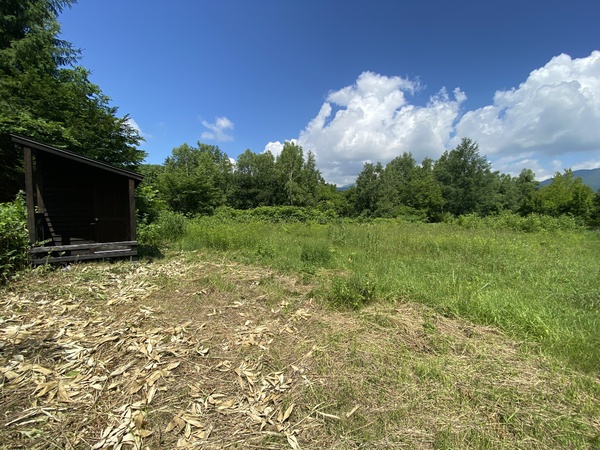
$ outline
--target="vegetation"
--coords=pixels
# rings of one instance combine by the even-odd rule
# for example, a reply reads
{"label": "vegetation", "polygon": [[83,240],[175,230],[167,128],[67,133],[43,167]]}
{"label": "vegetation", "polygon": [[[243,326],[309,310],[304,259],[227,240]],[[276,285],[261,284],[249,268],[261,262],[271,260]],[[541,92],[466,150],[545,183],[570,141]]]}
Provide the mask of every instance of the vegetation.
{"label": "vegetation", "polygon": [[0,285],[16,272],[26,266],[29,246],[29,238],[27,230],[26,209],[24,200],[22,195],[18,195],[14,201],[9,203],[0,203]]}
{"label": "vegetation", "polygon": [[10,140],[9,133],[21,134],[48,144],[64,148],[120,167],[136,168],[146,155],[136,147],[142,141],[139,133],[131,126],[128,116],[118,117],[116,107],[110,105],[110,98],[103,94],[100,88],[89,80],[89,70],[77,65],[80,53],[71,43],[59,39],[60,27],[57,19],[59,12],[74,5],[75,0],[5,0],[0,3],[0,202],[10,201],[22,185],[22,156],[15,149]]}
{"label": "vegetation", "polygon": [[407,301],[421,302],[450,317],[462,317],[483,325],[496,327],[519,339],[530,343],[580,369],[595,372],[600,366],[600,345],[597,325],[600,318],[598,280],[600,276],[600,238],[597,233],[585,231],[574,219],[533,216],[523,218],[513,213],[482,220],[476,216],[465,216],[446,224],[427,224],[378,219],[370,222],[333,221],[325,224],[314,223],[228,220],[223,217],[199,218],[189,222],[184,235],[174,246],[180,250],[215,250],[249,264],[265,265],[285,272],[317,278],[319,285],[314,294],[337,308],[359,309],[375,301],[391,304]]}
{"label": "vegetation", "polygon": [[[0,448],[135,448],[252,448],[353,449],[360,448],[591,449],[600,445],[600,389],[596,374],[577,371],[528,343],[513,339],[493,328],[439,313],[440,308],[421,305],[406,298],[390,302],[375,301],[356,312],[333,308],[313,297],[328,269],[320,268],[316,276],[282,274],[271,268],[239,263],[222,252],[200,251],[183,253],[168,252],[151,264],[101,263],[73,265],[70,270],[49,270],[43,267],[0,289],[0,307],[9,313],[0,325],[0,340],[5,358],[0,359],[3,422],[0,428]],[[468,240],[432,231],[421,245],[409,229],[415,227],[424,232],[423,225],[409,225],[407,246],[443,255],[468,256],[457,244]],[[297,242],[297,265],[338,265],[336,253],[329,257],[318,246]],[[542,240],[541,235],[508,233],[523,247],[509,247],[515,260],[538,249],[522,248]],[[335,242],[359,238],[381,246],[363,230],[351,228],[327,232]],[[422,260],[398,270],[399,276],[424,268]],[[488,290],[471,279],[471,301],[477,304],[476,293]],[[453,299],[469,288],[458,274]],[[453,234],[466,235],[468,231],[454,225],[441,225]],[[290,231],[292,239],[309,225],[297,223]],[[439,290],[432,275],[426,280]],[[563,289],[564,280],[558,280],[558,291]]]}

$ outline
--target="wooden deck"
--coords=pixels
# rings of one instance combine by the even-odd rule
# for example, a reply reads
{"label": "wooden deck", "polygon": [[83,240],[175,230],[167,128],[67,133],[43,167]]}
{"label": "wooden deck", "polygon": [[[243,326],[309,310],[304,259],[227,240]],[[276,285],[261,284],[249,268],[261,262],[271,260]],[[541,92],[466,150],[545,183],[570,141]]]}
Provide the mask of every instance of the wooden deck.
{"label": "wooden deck", "polygon": [[72,245],[46,246],[31,247],[30,252],[31,262],[35,265],[40,265],[50,263],[73,262],[91,260],[121,258],[127,257],[133,260],[137,257],[137,241],[123,241],[125,242],[89,243]]}

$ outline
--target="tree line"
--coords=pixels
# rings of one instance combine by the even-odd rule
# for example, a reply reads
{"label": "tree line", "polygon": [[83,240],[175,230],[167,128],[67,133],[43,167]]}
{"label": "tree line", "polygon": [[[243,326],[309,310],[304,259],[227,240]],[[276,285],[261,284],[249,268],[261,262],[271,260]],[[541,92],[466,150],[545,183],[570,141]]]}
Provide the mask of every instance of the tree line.
{"label": "tree line", "polygon": [[456,148],[444,152],[437,161],[426,157],[419,165],[410,153],[404,153],[387,163],[365,163],[353,186],[343,191],[325,181],[316,164],[314,154],[291,142],[286,142],[280,154],[275,156],[269,152],[257,153],[247,150],[239,156],[235,163],[217,146],[200,143],[195,147],[185,144],[174,149],[163,165],[143,165],[139,168],[146,178],[139,190],[138,199],[141,214],[148,218],[156,217],[156,210],[166,209],[189,216],[212,214],[217,208],[225,206],[237,209],[249,209],[265,206],[291,206],[315,208],[340,217],[393,218],[402,216],[429,222],[443,221],[446,217],[473,214],[485,216],[507,211],[522,215],[534,213],[556,216],[568,214],[590,225],[597,224],[600,216],[600,192],[596,193],[569,169],[555,174],[550,185],[540,187],[531,169],[525,169],[515,177],[492,170],[491,163],[481,154],[477,143],[464,137]]}

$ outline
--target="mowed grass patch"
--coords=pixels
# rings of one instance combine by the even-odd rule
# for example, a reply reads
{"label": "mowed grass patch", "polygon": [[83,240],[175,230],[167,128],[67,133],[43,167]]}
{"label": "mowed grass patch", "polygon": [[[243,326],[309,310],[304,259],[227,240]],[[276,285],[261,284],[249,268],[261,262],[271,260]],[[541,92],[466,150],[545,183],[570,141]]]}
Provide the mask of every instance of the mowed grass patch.
{"label": "mowed grass patch", "polygon": [[491,327],[440,314],[435,308],[413,302],[374,302],[358,310],[336,309],[312,297],[329,268],[310,276],[281,273],[263,266],[242,264],[219,253],[199,251],[167,255],[151,264],[94,263],[71,266],[71,270],[37,271],[0,290],[3,314],[0,326],[1,409],[4,413],[0,429],[0,448],[96,448],[117,446],[147,448],[267,448],[338,449],[369,448],[470,448],[577,449],[596,448],[600,442],[600,387],[596,376],[555,364],[552,358],[522,352],[522,343]]}
{"label": "mowed grass patch", "polygon": [[466,228],[451,224],[417,224],[383,220],[363,224],[342,221],[328,224],[217,221],[209,218],[197,220],[187,227],[186,236],[175,245],[181,250],[212,249],[243,262],[268,266],[283,272],[315,277],[318,296],[335,307],[358,309],[376,300],[387,302],[415,301],[434,307],[437,312],[448,316],[466,318],[482,325],[494,326],[559,358],[571,366],[596,373],[600,364],[600,237],[599,233],[580,231],[526,232],[489,228]]}

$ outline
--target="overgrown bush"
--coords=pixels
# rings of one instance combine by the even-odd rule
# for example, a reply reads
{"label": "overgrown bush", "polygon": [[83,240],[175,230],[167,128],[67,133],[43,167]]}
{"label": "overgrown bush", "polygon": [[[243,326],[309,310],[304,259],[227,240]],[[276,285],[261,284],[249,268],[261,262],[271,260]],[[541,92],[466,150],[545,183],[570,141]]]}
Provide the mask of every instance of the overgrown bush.
{"label": "overgrown bush", "polygon": [[375,300],[377,293],[377,282],[375,277],[369,273],[364,273],[354,272],[347,276],[342,276],[335,278],[329,291],[326,295],[328,302],[333,306],[337,308],[357,310]]}
{"label": "overgrown bush", "polygon": [[555,217],[533,213],[525,216],[506,211],[497,215],[482,217],[475,214],[463,215],[455,219],[454,223],[466,228],[480,228],[507,229],[524,232],[547,232],[570,231],[581,231],[585,229],[584,225],[581,219],[568,215],[563,215]]}
{"label": "overgrown bush", "polygon": [[263,206],[252,209],[244,210],[238,210],[227,207],[220,207],[215,210],[214,216],[223,219],[234,219],[239,222],[260,221],[275,223],[288,222],[315,222],[323,224],[330,222],[338,218],[334,210],[327,210],[323,211],[316,208],[291,206]]}
{"label": "overgrown bush", "polygon": [[185,232],[187,218],[182,214],[166,210],[164,210],[159,213],[158,217],[155,221],[148,223],[144,220],[138,223],[137,230],[138,241],[140,244],[160,248],[180,238]]}
{"label": "overgrown bush", "polygon": [[0,283],[6,282],[14,273],[26,266],[28,258],[28,251],[29,245],[25,201],[21,193],[13,202],[4,203],[0,203]]}

